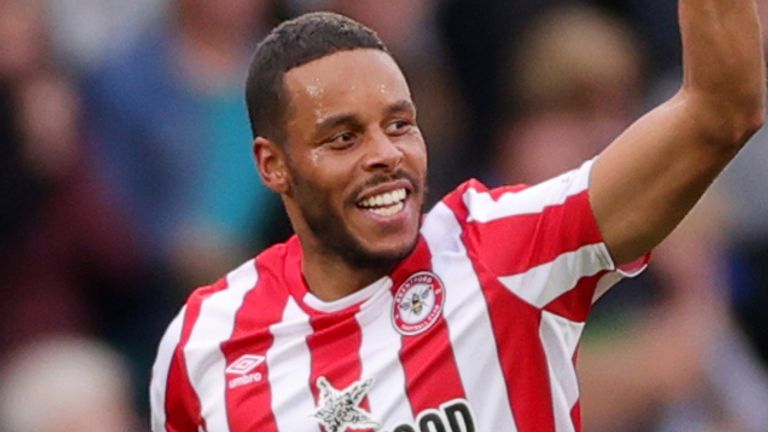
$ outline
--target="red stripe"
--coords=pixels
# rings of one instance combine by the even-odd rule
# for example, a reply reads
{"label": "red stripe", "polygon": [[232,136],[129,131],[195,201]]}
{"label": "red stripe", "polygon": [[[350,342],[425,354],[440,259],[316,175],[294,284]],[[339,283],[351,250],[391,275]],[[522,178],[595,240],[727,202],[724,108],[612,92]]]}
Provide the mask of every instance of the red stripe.
{"label": "red stripe", "polygon": [[539,432],[554,431],[554,416],[546,355],[539,337],[541,311],[520,299],[505,289],[495,276],[485,271],[477,271],[489,309],[490,317],[498,349],[501,366],[506,380],[510,404],[519,432]]}
{"label": "red stripe", "polygon": [[[512,216],[483,223],[475,222],[465,224],[465,229],[471,246],[482,256],[484,265],[499,275],[510,275],[522,273],[533,267],[550,262],[562,254],[575,250],[588,244],[602,243],[602,238],[592,213],[587,191],[568,197],[562,204],[546,207],[539,213]],[[504,254],[498,253],[499,241],[503,238]]]}
{"label": "red stripe", "polygon": [[[228,366],[244,355],[255,355],[266,356],[266,352],[273,345],[274,339],[268,328],[273,324],[280,322],[288,299],[288,294],[280,280],[275,279],[279,276],[267,271],[267,267],[275,265],[271,262],[278,256],[273,253],[266,253],[258,257],[256,264],[259,276],[256,287],[249,291],[245,297],[236,317],[233,332],[230,339],[222,343],[221,348]],[[229,388],[228,382],[238,375],[227,375],[226,399],[229,425],[234,430],[255,430],[269,432],[277,432],[277,425],[271,406],[271,390],[268,375],[268,366],[266,360],[249,373],[261,373],[261,382]]]}
{"label": "red stripe", "polygon": [[[467,211],[462,202],[457,202],[455,195],[445,202],[455,213],[463,228],[462,239],[469,253],[489,308],[489,313],[499,355],[499,359],[507,386],[509,403],[519,432],[554,432],[555,428],[552,398],[546,356],[539,337],[541,311],[508,291],[499,281],[495,273],[491,272],[472,247],[478,239],[471,239],[470,234],[466,229]],[[496,246],[501,238],[506,241],[507,237],[485,238],[490,246]],[[505,256],[515,256],[505,252]],[[468,224],[476,226],[481,224]]]}
{"label": "red stripe", "polygon": [[316,382],[319,377],[324,376],[335,388],[342,389],[360,379],[362,371],[362,366],[359,355],[362,338],[360,328],[355,318],[355,313],[359,310],[355,308],[346,310],[339,314],[334,313],[316,316],[311,319],[310,323],[314,331],[308,338],[307,342],[311,353],[312,361],[311,381],[313,393],[317,396]]}
{"label": "red stripe", "polygon": [[565,293],[553,300],[542,309],[547,311],[576,322],[585,322],[587,319],[592,306],[592,302],[599,280],[609,271],[601,271],[593,275],[580,278],[574,287]]}
{"label": "red stripe", "polygon": [[582,427],[580,407],[580,403],[578,400],[573,407],[570,414],[574,427],[575,432],[582,432]]}
{"label": "red stripe", "polygon": [[[309,323],[313,330],[306,340],[311,359],[310,382],[308,383],[316,403],[319,397],[318,378],[323,377],[336,389],[342,390],[361,379],[362,365],[359,354],[362,341],[362,333],[355,316],[359,309],[359,304],[333,313],[322,313],[310,308],[304,303],[303,298],[309,291],[301,272],[302,251],[298,238],[294,236],[286,244],[287,255],[285,261],[287,283],[299,305],[309,316]],[[359,405],[368,411],[369,405],[367,398]]]}
{"label": "red stripe", "polygon": [[[454,211],[463,228],[462,238],[470,254],[488,304],[502,368],[507,384],[509,401],[520,432],[555,431],[554,416],[546,355],[539,337],[541,311],[509,292],[498,280],[497,276],[523,273],[533,267],[552,261],[562,254],[590,244],[601,243],[602,239],[594,217],[586,190],[566,198],[564,203],[545,207],[540,213],[511,216],[485,223],[467,222],[468,214],[463,198],[469,187],[485,193],[484,186],[471,183],[465,185],[445,199],[445,203]],[[547,305],[547,310],[575,321],[585,322],[591,306],[597,283],[605,272],[581,278],[573,288]],[[578,402],[570,412],[576,430],[581,431],[580,410]],[[495,201],[509,191],[505,188],[488,192]],[[504,242],[504,254],[497,253],[500,240]]]}
{"label": "red stripe", "polygon": [[196,290],[190,297],[187,304],[180,341],[173,355],[168,373],[165,400],[166,421],[165,426],[168,432],[177,432],[198,431],[198,426],[205,425],[200,412],[200,401],[190,382],[183,351],[189,339],[194,325],[198,318],[203,300],[213,294],[226,288],[228,284],[224,278],[213,285]]}
{"label": "red stripe", "polygon": [[[442,315],[433,327],[420,334],[409,336],[402,336],[400,359],[405,373],[407,394],[415,417],[428,408],[437,408],[434,401],[444,401],[459,398],[465,398],[465,394],[452,348],[447,325]],[[416,249],[405,265],[396,269],[392,276],[394,292],[411,275],[417,272],[431,269],[431,254],[425,241],[421,237]]]}
{"label": "red stripe", "polygon": [[[592,302],[598,281],[609,271],[602,271],[592,276],[584,277],[580,278],[575,287],[546,305],[543,309],[575,322],[585,322],[588,316],[592,306]],[[578,399],[570,411],[570,416],[575,432],[580,432],[582,428],[581,424],[580,403]],[[574,370],[576,370],[578,355],[578,349],[576,349],[572,359]]]}
{"label": "red stripe", "polygon": [[[316,402],[319,400],[318,378],[323,377],[336,389],[343,390],[362,378],[362,365],[359,354],[362,341],[362,332],[354,315],[359,311],[359,307],[353,307],[336,313],[324,314],[316,314],[310,317],[310,324],[314,331],[307,339],[307,344],[310,351],[311,358],[310,387]],[[359,405],[366,410],[371,410],[366,396]]]}
{"label": "red stripe", "polygon": [[[285,275],[285,284],[300,306],[309,316],[309,323],[313,330],[306,340],[311,359],[310,382],[308,383],[316,403],[319,396],[317,381],[320,376],[325,377],[332,386],[340,390],[345,388],[361,378],[362,368],[359,352],[362,341],[362,334],[355,316],[359,309],[359,304],[334,313],[321,313],[304,304],[303,298],[309,291],[301,271],[303,255],[299,240],[295,235],[282,246],[282,264],[275,263],[274,268],[282,268]],[[369,404],[366,397],[359,406],[369,410]]]}

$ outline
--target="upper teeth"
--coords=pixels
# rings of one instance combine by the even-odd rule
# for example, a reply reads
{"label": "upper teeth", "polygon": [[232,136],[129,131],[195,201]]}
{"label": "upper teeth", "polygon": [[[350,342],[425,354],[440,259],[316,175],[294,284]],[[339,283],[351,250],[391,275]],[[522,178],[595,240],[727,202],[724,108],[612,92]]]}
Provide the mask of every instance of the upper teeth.
{"label": "upper teeth", "polygon": [[372,196],[362,200],[359,202],[359,206],[369,208],[374,207],[389,206],[395,203],[398,203],[402,201],[406,198],[406,190],[402,188],[396,190]]}

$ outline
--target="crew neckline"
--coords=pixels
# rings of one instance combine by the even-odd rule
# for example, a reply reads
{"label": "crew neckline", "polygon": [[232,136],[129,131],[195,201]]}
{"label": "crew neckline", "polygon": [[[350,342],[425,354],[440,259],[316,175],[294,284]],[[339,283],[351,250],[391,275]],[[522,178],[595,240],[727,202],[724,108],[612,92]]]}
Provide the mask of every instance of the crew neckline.
{"label": "crew neckline", "polygon": [[331,301],[324,301],[311,292],[302,271],[303,250],[298,236],[294,236],[286,243],[284,276],[288,291],[297,302],[301,308],[312,315],[341,312],[357,308],[372,298],[378,293],[390,291],[394,283],[389,274],[385,275],[368,285],[341,298]]}
{"label": "crew neckline", "polygon": [[331,301],[325,301],[321,299],[308,290],[304,295],[302,301],[308,306],[318,311],[327,313],[338,312],[348,308],[352,306],[360,304],[373,297],[376,293],[389,290],[392,286],[392,279],[388,276],[383,276],[367,286],[341,298]]}

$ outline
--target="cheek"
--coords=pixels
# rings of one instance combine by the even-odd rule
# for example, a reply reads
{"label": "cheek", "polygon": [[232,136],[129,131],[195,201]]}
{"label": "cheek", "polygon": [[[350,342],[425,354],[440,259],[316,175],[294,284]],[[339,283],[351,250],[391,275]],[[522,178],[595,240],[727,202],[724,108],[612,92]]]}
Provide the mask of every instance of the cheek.
{"label": "cheek", "polygon": [[415,143],[407,147],[407,156],[413,169],[423,176],[426,173],[428,160],[428,152],[425,144],[422,140],[420,143]]}
{"label": "cheek", "polygon": [[321,202],[335,204],[343,204],[348,186],[355,177],[354,164],[343,156],[329,154],[319,149],[315,149],[307,154],[304,165],[299,170],[293,174],[294,180],[294,185],[297,189],[297,193],[302,195],[302,200],[306,202]]}
{"label": "cheek", "polygon": [[313,180],[298,177],[294,177],[292,184],[294,192],[294,198],[299,207],[306,217],[310,219],[317,219],[319,215],[330,212],[331,208],[331,199],[327,190],[318,186]]}
{"label": "cheek", "polygon": [[358,174],[356,170],[359,165],[360,155],[356,152],[340,152],[323,148],[316,148],[308,154],[307,160],[313,172],[316,181],[330,189],[335,189],[342,188],[353,180]]}

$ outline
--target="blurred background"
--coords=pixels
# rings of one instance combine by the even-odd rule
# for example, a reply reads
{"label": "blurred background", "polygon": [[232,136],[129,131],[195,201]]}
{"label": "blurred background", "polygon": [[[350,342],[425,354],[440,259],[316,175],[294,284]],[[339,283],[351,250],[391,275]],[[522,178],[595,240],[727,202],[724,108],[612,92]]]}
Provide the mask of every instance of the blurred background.
{"label": "blurred background", "polygon": [[[287,238],[291,231],[277,199],[260,184],[250,156],[250,138],[242,90],[250,53],[272,26],[299,13],[321,9],[341,12],[375,28],[403,67],[420,110],[420,123],[430,148],[431,203],[471,175],[489,184],[536,182],[573,167],[596,154],[635,118],[676,91],[681,75],[675,2],[667,0],[132,0],[0,0],[0,281],[0,432],[129,432],[147,430],[149,369],[162,332],[193,287],[209,283],[270,244]],[[642,277],[618,285],[596,304],[579,353],[585,431],[691,431],[768,432],[768,326],[763,325],[768,292],[768,131],[757,135],[678,230],[655,253],[652,266]],[[768,0],[757,0],[767,13]]]}

